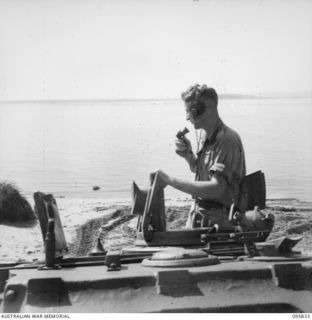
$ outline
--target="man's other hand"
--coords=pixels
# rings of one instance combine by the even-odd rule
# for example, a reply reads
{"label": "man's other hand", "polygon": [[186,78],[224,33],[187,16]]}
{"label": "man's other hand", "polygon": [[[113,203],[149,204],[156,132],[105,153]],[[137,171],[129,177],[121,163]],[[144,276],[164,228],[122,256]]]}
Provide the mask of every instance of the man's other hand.
{"label": "man's other hand", "polygon": [[151,173],[150,175],[155,177],[156,173],[158,177],[157,184],[157,186],[161,188],[164,188],[169,184],[170,180],[170,176],[163,171],[164,170],[159,169],[156,171]]}
{"label": "man's other hand", "polygon": [[183,137],[183,138],[175,140],[176,150],[175,150],[178,155],[184,158],[186,157],[190,154],[192,154],[192,148],[190,140],[185,137]]}

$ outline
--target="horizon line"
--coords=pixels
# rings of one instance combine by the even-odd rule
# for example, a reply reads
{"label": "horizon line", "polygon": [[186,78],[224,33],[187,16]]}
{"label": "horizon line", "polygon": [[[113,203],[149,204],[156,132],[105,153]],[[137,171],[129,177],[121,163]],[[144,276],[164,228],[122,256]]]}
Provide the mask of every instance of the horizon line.
{"label": "horizon line", "polygon": [[[115,101],[117,102],[128,101],[177,101],[182,99],[180,98],[176,98],[170,97],[172,98],[78,98],[58,99],[60,98],[54,99],[6,99],[0,100],[0,103],[31,103],[50,102],[54,103],[63,102],[109,102]],[[280,94],[276,93],[276,94],[272,93],[268,94],[235,94],[230,93],[226,94],[219,94],[219,99],[270,99],[293,98],[312,98],[312,93],[298,93]]]}

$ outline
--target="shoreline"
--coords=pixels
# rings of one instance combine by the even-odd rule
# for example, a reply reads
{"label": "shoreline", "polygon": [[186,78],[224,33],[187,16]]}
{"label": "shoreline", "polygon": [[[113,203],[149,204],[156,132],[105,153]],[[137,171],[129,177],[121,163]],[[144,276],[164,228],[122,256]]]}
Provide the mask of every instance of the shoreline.
{"label": "shoreline", "polygon": [[[125,242],[128,246],[133,238],[136,226],[134,218],[130,216],[131,204],[131,200],[125,199],[122,201],[109,201],[98,199],[88,199],[66,198],[60,197],[56,199],[62,224],[64,231],[66,241],[68,245],[70,254],[85,254],[97,235],[104,240],[105,247],[112,248],[120,246]],[[0,224],[1,241],[0,246],[0,263],[7,262],[26,261],[24,262],[41,261],[44,259],[43,242],[42,236],[38,220],[31,222],[24,222]],[[285,235],[303,235],[303,239],[298,245],[299,249],[304,251],[311,251],[312,237],[312,202],[308,201],[301,201],[294,199],[270,199],[266,201],[266,209],[274,213],[276,217],[275,226],[269,238],[272,238]],[[188,199],[166,199],[165,204],[168,215],[168,219],[173,221],[175,227],[183,227],[184,220],[192,201]],[[87,239],[88,245],[81,243]],[[76,249],[79,241],[80,250]],[[115,223],[111,223],[115,219],[117,219]],[[30,202],[33,207],[33,200]]]}

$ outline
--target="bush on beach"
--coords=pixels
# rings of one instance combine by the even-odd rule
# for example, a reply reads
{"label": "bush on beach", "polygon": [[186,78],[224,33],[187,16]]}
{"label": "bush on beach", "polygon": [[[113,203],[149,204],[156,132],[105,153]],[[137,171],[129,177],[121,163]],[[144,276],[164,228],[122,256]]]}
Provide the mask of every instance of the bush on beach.
{"label": "bush on beach", "polygon": [[17,188],[14,183],[6,182],[0,182],[0,222],[6,220],[13,222],[14,221],[25,221],[34,220],[36,217],[32,208],[28,201],[22,196]]}

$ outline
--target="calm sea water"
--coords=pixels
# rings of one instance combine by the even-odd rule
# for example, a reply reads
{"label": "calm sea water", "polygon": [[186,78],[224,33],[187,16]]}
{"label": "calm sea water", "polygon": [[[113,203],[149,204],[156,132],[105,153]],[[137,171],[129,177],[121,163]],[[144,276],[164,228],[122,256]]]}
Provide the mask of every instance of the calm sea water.
{"label": "calm sea water", "polygon": [[[170,174],[189,179],[194,179],[184,160],[176,155],[174,151],[175,132],[187,125],[190,130],[192,125],[186,122],[182,101],[131,101],[69,102],[5,103],[0,104],[0,180],[14,181],[27,197],[36,191],[51,192],[56,196],[111,199],[123,199],[130,198],[131,183],[134,179],[142,188],[147,188],[149,173],[155,169],[161,168]],[[312,200],[312,99],[262,99],[234,100],[226,99],[220,101],[219,111],[224,122],[239,133],[244,143],[248,173],[261,169],[265,173],[267,186],[267,198],[297,198],[301,200]],[[166,198],[187,197],[187,195],[168,187],[165,191]],[[190,137],[196,150],[196,133],[191,129]],[[99,191],[91,190],[94,185],[101,186]]]}

